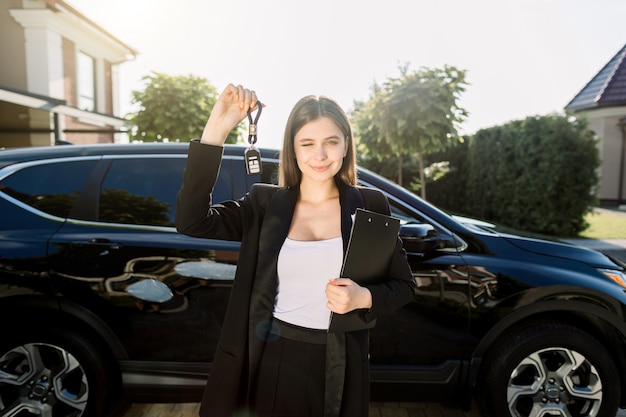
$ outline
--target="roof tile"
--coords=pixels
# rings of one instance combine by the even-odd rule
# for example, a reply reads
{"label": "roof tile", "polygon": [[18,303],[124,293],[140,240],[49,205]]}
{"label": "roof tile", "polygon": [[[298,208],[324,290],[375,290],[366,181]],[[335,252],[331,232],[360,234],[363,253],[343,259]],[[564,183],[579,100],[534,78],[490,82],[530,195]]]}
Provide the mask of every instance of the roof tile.
{"label": "roof tile", "polygon": [[591,80],[565,107],[566,110],[578,111],[602,107],[613,107],[626,105],[626,44]]}

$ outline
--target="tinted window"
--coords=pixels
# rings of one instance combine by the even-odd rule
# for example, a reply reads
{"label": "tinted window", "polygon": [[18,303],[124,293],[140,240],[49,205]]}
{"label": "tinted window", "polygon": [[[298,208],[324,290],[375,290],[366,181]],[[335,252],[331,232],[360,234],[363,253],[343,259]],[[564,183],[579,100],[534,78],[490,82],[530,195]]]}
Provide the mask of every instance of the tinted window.
{"label": "tinted window", "polygon": [[424,223],[424,219],[415,215],[414,214],[398,204],[391,201],[390,202],[391,215],[396,218],[400,219],[402,224],[408,224]]}
{"label": "tinted window", "polygon": [[7,177],[0,182],[0,190],[17,199],[33,207],[46,213],[61,217],[67,217],[96,162],[97,161],[78,161],[76,162],[50,163],[25,168]]}
{"label": "tinted window", "polygon": [[[101,186],[99,210],[99,220],[105,222],[173,227],[175,223],[175,216],[176,198],[182,182],[186,158],[144,158],[114,159]],[[214,191],[214,198],[216,202],[232,198],[232,189],[230,175],[230,169],[223,167]]]}
{"label": "tinted window", "polygon": [[278,164],[273,162],[264,162],[263,165],[261,177],[261,182],[271,184],[278,185],[279,181],[279,175]]}
{"label": "tinted window", "polygon": [[99,220],[106,222],[166,226],[173,226],[176,195],[181,183],[185,159],[163,158],[130,158],[114,160],[102,184],[99,209]]}

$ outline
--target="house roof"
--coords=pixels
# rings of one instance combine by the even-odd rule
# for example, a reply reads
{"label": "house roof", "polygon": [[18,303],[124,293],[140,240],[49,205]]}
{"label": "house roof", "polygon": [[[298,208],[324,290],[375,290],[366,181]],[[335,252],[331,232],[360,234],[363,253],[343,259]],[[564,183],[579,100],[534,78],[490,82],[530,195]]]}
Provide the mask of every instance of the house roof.
{"label": "house roof", "polygon": [[591,80],[565,107],[565,110],[576,111],[587,110],[597,108],[626,106],[626,44]]}

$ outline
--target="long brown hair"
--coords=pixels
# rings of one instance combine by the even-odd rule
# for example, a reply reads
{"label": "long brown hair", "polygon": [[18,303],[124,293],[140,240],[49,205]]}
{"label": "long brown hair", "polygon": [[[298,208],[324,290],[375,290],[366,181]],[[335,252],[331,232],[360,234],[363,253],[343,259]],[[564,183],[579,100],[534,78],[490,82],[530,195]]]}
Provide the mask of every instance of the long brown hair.
{"label": "long brown hair", "polygon": [[357,176],[356,167],[356,151],[352,133],[352,129],[346,114],[340,106],[330,97],[309,95],[304,97],[297,102],[290,114],[285,129],[283,144],[280,159],[280,169],[279,184],[286,188],[294,188],[299,186],[302,175],[295,158],[294,139],[297,132],[308,123],[323,117],[328,117],[337,125],[345,137],[347,152],[340,170],[335,176],[336,181],[348,185],[356,185]]}

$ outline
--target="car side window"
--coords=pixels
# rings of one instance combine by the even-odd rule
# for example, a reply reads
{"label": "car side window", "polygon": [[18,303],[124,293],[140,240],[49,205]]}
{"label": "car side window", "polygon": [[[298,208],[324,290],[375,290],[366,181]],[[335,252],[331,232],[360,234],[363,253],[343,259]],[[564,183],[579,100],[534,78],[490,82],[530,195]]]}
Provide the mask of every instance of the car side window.
{"label": "car side window", "polygon": [[64,218],[68,216],[90,174],[97,162],[96,160],[84,160],[84,161],[50,163],[41,164],[24,168],[3,179],[0,183],[0,190],[18,200],[32,207],[48,214]]}
{"label": "car side window", "polygon": [[425,222],[423,218],[416,216],[411,212],[410,212],[398,204],[391,201],[390,202],[391,215],[396,218],[400,219],[402,224],[420,224]]}
{"label": "car side window", "polygon": [[274,162],[267,162],[263,161],[263,168],[261,176],[261,182],[276,185],[278,185],[279,181],[279,176],[278,163]]}
{"label": "car side window", "polygon": [[[186,161],[186,158],[122,158],[113,160],[101,186],[98,221],[115,223],[174,227],[175,223],[176,198],[181,185]],[[231,197],[231,185],[229,169],[221,169],[214,193],[214,201],[222,201]]]}
{"label": "car side window", "polygon": [[[224,173],[229,175],[229,180],[232,180],[232,187],[230,191],[230,195],[223,199],[237,199],[242,197],[251,190],[252,186],[256,183],[278,184],[278,163],[274,161],[262,160],[262,170],[261,174],[251,175],[247,174],[243,158],[232,158],[234,159],[223,160],[220,176]],[[218,183],[214,192],[214,202],[222,201],[216,198],[219,187],[220,178],[218,178]],[[225,163],[229,163],[230,169],[225,168]]]}

